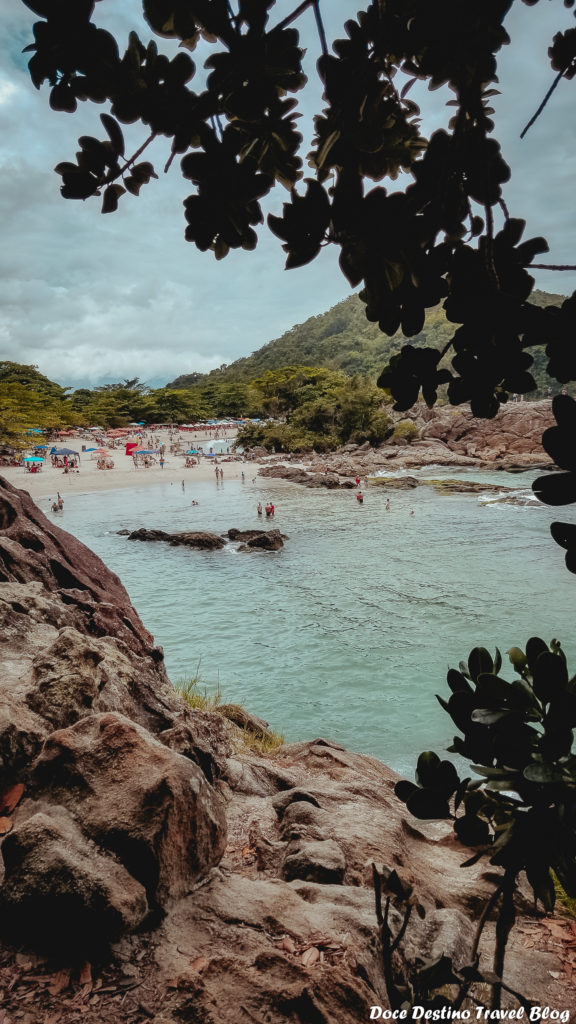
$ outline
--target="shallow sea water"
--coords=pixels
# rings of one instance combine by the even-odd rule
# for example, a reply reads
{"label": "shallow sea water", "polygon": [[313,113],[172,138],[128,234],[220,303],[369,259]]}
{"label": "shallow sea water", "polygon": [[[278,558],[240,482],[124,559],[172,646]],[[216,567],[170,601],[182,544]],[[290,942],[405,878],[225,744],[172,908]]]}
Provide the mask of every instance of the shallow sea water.
{"label": "shallow sea water", "polygon": [[[558,512],[544,507],[483,506],[475,495],[439,496],[429,486],[406,492],[367,487],[364,506],[359,506],[352,491],[319,492],[276,480],[250,479],[248,466],[246,482],[198,483],[188,477],[185,487],[164,484],[66,497],[64,516],[50,513],[48,498],[37,502],[49,516],[92,548],[120,577],[145,624],[165,650],[168,672],[173,682],[201,671],[202,687],[212,693],[219,685],[225,700],[241,703],[291,740],[324,736],[377,756],[400,771],[412,773],[416,755],[423,749],[443,750],[452,741],[452,724],[433,694],[447,695],[446,673],[477,644],[506,651],[511,645],[523,646],[530,635],[559,638],[575,664],[576,579],[564,567],[562,551],[552,542],[547,528]],[[219,552],[201,552],[155,543],[132,542],[117,534],[118,529],[157,528],[172,531],[195,529],[221,532],[258,526],[257,501],[276,503],[275,526],[289,537],[279,553],[240,553],[231,545]],[[473,472],[470,477],[525,489],[531,477]],[[457,475],[427,469],[420,476]]]}

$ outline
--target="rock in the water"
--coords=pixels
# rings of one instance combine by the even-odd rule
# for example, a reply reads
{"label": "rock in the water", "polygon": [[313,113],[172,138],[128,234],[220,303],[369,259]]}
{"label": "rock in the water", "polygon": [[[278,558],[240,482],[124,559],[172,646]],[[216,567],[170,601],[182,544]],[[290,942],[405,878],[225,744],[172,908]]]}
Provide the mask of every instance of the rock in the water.
{"label": "rock in the water", "polygon": [[274,529],[260,533],[253,537],[248,539],[243,549],[252,550],[256,549],[260,550],[275,551],[282,549],[284,545],[283,541],[283,537],[279,530]]}
{"label": "rock in the water", "polygon": [[120,715],[111,713],[86,717],[70,728],[54,732],[48,739],[36,764],[31,783],[34,796],[68,808],[87,836],[115,857],[146,890],[150,903],[162,903],[169,897],[180,897],[221,858],[225,845],[225,819],[221,801],[195,764],[170,750],[141,728]]}
{"label": "rock in the water", "polygon": [[282,478],[309,488],[322,488],[333,489],[338,488],[342,485],[337,474],[331,472],[327,473],[310,473],[300,468],[282,465],[272,465],[265,467],[261,467],[258,475],[263,477],[276,478]]}
{"label": "rock in the water", "polygon": [[225,546],[225,542],[221,536],[207,532],[195,531],[176,533],[167,533],[161,530],[141,528],[128,534],[128,540],[151,541],[164,541],[173,546],[185,546],[201,550],[219,550]]}

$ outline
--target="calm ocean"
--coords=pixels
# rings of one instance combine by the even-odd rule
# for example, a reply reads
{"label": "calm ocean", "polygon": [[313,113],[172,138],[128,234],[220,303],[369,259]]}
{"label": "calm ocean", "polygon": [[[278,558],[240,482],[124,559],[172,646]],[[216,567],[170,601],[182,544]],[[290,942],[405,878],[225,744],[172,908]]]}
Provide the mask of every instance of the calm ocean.
{"label": "calm ocean", "polygon": [[[242,703],[290,740],[324,736],[377,756],[400,771],[412,772],[416,753],[431,747],[440,751],[452,741],[452,724],[433,696],[446,693],[445,670],[467,656],[472,646],[522,647],[530,635],[561,639],[576,671],[575,615],[576,578],[564,568],[562,551],[551,540],[547,526],[559,513],[543,507],[483,506],[475,495],[440,497],[428,486],[412,491],[389,491],[391,510],[385,511],[386,490],[368,487],[364,505],[358,506],[353,493],[309,490],[277,480],[251,482],[247,466],[247,482],[197,483],[188,478],[185,490],[170,484],[67,496],[64,515],[52,516],[47,498],[37,502],[49,516],[88,545],[119,575],[143,621],[165,651],[168,671],[173,682],[201,671],[202,687],[211,692],[219,686],[225,700]],[[218,552],[201,552],[155,543],[130,542],[116,531],[144,527],[176,531],[194,529],[224,532],[230,527],[254,528],[257,501],[276,503],[275,526],[289,537],[281,553],[237,553],[232,546]],[[525,489],[531,477],[473,473],[472,477]],[[428,470],[422,476],[440,476],[441,472]]]}

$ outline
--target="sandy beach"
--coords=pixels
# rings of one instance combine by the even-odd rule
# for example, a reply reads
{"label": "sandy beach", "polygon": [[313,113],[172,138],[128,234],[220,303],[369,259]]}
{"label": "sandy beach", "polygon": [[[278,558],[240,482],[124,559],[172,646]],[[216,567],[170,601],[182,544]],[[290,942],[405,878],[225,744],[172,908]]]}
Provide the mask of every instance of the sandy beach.
{"label": "sandy beach", "polygon": [[[133,457],[126,455],[124,445],[109,450],[114,463],[114,469],[98,469],[97,459],[82,451],[82,445],[91,446],[85,436],[67,437],[56,445],[80,452],[79,471],[66,473],[62,468],[53,467],[48,457],[40,473],[30,473],[22,467],[0,467],[0,474],[14,486],[28,491],[33,498],[56,497],[57,491],[65,498],[67,494],[78,494],[115,489],[138,487],[163,483],[191,483],[214,479],[216,462],[224,475],[224,479],[240,479],[243,471],[246,478],[256,477],[260,463],[252,462],[242,462],[240,457],[225,453],[219,454],[215,457],[200,456],[200,462],[191,468],[185,468],[185,456],[170,453],[170,430],[159,430],[154,432],[154,449],[163,443],[167,446],[163,469],[157,460],[147,468],[134,466]],[[202,447],[208,452],[214,436],[199,433],[179,432],[177,439],[184,444],[184,449]],[[226,435],[231,447],[235,437]]]}

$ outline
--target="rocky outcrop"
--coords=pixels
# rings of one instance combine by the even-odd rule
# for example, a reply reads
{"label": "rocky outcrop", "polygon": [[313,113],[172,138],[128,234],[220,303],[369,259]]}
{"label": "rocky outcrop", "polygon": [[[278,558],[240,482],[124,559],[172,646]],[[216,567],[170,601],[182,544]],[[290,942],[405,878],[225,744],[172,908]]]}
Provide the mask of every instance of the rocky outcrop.
{"label": "rocky outcrop", "polygon": [[[531,469],[548,469],[553,467],[541,443],[542,432],[554,423],[550,400],[538,402],[513,402],[503,405],[494,419],[485,420],[474,418],[468,406],[437,406],[431,410],[422,402],[402,415],[402,419],[409,417],[418,430],[418,436],[412,440],[402,437],[389,440],[374,448],[367,442],[360,445],[350,443],[329,454],[308,454],[272,457],[260,471],[261,476],[280,477],[311,487],[354,486],[350,478],[370,476],[385,469],[415,469],[435,466],[501,469],[511,472],[520,472]],[[300,465],[279,465],[296,459]]]}
{"label": "rocky outcrop", "polygon": [[[0,891],[1,927],[27,944],[41,945],[51,935],[50,948],[56,951],[60,940],[69,948],[83,949],[86,934],[99,948],[124,929],[137,926],[169,898],[180,896],[219,860],[225,844],[225,822],[221,799],[210,784],[222,771],[231,748],[230,729],[224,719],[194,714],[173,689],[165,673],[162,653],[139,621],[119,580],[83,545],[47,521],[25,494],[0,486],[0,555],[4,582],[0,583],[0,627],[3,638],[3,674],[0,680],[0,789],[16,782],[25,784],[26,796],[4,842],[6,876]],[[117,624],[109,635],[104,629],[105,620]]]}
{"label": "rocky outcrop", "polygon": [[[154,648],[152,635],[146,630],[130,602],[127,594],[118,577],[108,569],[94,553],[75,538],[48,521],[26,491],[18,490],[0,476],[0,582],[24,584],[40,583],[47,593],[58,593],[61,602],[69,605],[68,619],[73,618],[81,631],[95,637],[116,637],[132,652],[153,659],[157,667],[163,660],[162,651]],[[158,667],[154,674],[166,682],[164,669]]]}
{"label": "rocky outcrop", "polygon": [[[12,551],[11,578],[0,584],[0,608],[6,641],[6,675],[0,679],[1,786],[23,784],[1,795],[2,826],[0,884],[0,1016],[32,1024],[42,1014],[66,1024],[85,1018],[101,1024],[149,1020],[156,1024],[237,1024],[240,1019],[286,1024],[355,1024],[370,1017],[370,1006],[388,1004],[372,886],[372,864],[394,868],[416,891],[427,916],[413,915],[398,970],[444,952],[465,964],[480,907],[493,886],[480,865],[461,870],[463,854],[448,824],[407,821],[393,790],[397,776],[381,763],[322,738],[281,748],[273,757],[252,754],[238,742],[233,725],[220,716],[190,710],[170,687],[150,637],[132,612],[133,650],[123,638],[94,632],[90,575],[82,569],[85,549],[35,513],[35,542],[73,550],[78,562],[68,568],[86,587],[59,589],[43,561],[35,578],[24,546],[20,567],[17,541],[31,529],[23,512],[11,519],[7,511],[0,549]],[[556,955],[527,942],[516,927],[507,956],[507,981],[543,1006],[570,1006]],[[108,569],[90,554],[93,592],[105,603]],[[128,596],[113,576],[117,616],[128,609]],[[520,928],[535,921],[531,905],[521,907]],[[26,500],[0,488],[9,509]],[[254,732],[267,724],[253,719]],[[491,969],[487,952],[480,966]]]}
{"label": "rocky outcrop", "polygon": [[532,461],[547,462],[547,457],[541,443],[542,432],[555,423],[550,400],[536,402],[511,402],[503,405],[493,419],[475,419],[469,407],[436,407],[433,411],[419,405],[408,413],[421,428],[421,438],[429,440],[441,440],[452,451],[491,463],[504,459],[511,461],[511,456],[519,463]]}

